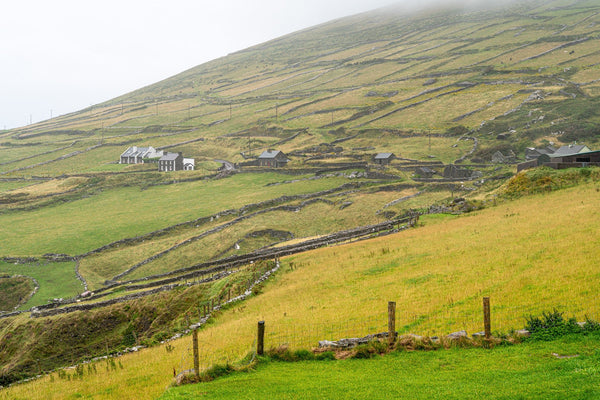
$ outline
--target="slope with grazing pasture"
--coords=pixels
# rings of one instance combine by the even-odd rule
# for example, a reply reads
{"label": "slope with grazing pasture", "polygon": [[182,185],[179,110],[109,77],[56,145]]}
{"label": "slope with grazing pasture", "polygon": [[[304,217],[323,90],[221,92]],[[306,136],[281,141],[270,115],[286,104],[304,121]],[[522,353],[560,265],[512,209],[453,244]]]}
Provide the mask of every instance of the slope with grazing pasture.
{"label": "slope with grazing pasture", "polygon": [[[495,8],[451,8],[408,13],[391,8],[325,23],[218,59],[113,100],[74,113],[0,134],[0,234],[7,239],[0,246],[0,257],[37,257],[60,253],[79,260],[79,273],[92,289],[164,251],[172,249],[191,238],[207,235],[190,246],[181,246],[133,273],[135,277],[176,269],[231,253],[237,244],[243,252],[274,244],[277,240],[248,240],[248,236],[268,229],[289,233],[295,238],[325,234],[400,216],[412,208],[422,209],[456,195],[483,198],[515,170],[511,164],[491,165],[492,156],[497,150],[523,159],[525,146],[582,142],[593,148],[598,144],[598,26],[598,5],[592,1],[525,1]],[[262,201],[278,201],[296,207],[301,200],[281,201],[282,195],[312,194],[324,201],[302,209],[302,223],[282,212],[268,212],[242,226],[218,228],[226,219],[192,228],[191,221],[232,210],[243,213],[245,206]],[[118,157],[128,146],[150,146],[196,158],[196,171],[159,174],[154,164],[134,165],[117,164]],[[291,162],[276,177],[260,168],[245,166],[270,147],[285,152]],[[445,167],[459,161],[466,170],[481,172],[480,179],[441,179]],[[240,164],[244,176],[220,175],[218,159]],[[373,156],[379,152],[394,152],[399,158],[386,168],[373,164]],[[420,180],[415,170],[421,165],[435,170],[434,182]],[[123,240],[129,244],[91,255],[87,253]],[[319,197],[317,192],[338,187],[340,192]],[[343,185],[359,181],[365,185],[342,191]],[[395,190],[389,187],[398,183],[411,186]],[[221,228],[221,236],[206,232]],[[64,279],[77,283],[74,273]]]}
{"label": "slope with grazing pasture", "polygon": [[[213,322],[200,330],[199,337],[203,362],[233,360],[251,349],[258,319],[267,323],[267,347],[287,343],[294,348],[315,346],[318,340],[360,336],[386,330],[387,301],[397,301],[397,327],[400,332],[441,335],[464,328],[471,333],[481,331],[481,297],[491,297],[493,330],[503,332],[523,327],[527,316],[556,308],[583,321],[586,316],[598,319],[598,299],[595,293],[600,279],[592,261],[598,257],[600,237],[596,228],[600,179],[597,169],[582,175],[582,185],[521,198],[463,216],[446,219],[424,219],[424,226],[396,234],[356,243],[317,250],[281,259],[283,267],[272,280],[263,286],[261,293],[244,302],[233,305],[218,313]],[[93,396],[97,398],[154,398],[161,393],[172,378],[172,367],[178,370],[192,368],[190,336],[170,343],[175,349],[169,352],[162,345],[119,358],[124,369],[106,372],[101,362],[96,372],[85,373],[83,378],[67,380],[55,375],[3,390],[0,394],[13,398],[61,398],[67,396]]]}

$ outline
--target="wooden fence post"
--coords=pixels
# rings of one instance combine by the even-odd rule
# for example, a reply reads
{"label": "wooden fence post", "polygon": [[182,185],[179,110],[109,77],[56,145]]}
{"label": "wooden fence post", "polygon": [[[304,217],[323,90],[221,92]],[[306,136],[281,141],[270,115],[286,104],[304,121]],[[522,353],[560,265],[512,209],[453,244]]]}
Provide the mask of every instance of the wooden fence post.
{"label": "wooden fence post", "polygon": [[483,300],[484,325],[485,337],[486,339],[490,339],[491,335],[491,324],[490,305],[490,301],[489,297],[484,297]]}
{"label": "wooden fence post", "polygon": [[258,322],[257,343],[257,355],[263,355],[264,353],[264,339],[265,325],[265,321],[260,321]]}
{"label": "wooden fence post", "polygon": [[193,339],[193,349],[194,367],[195,375],[199,380],[199,361],[198,340],[198,330],[194,328],[192,337]]}
{"label": "wooden fence post", "polygon": [[389,302],[388,303],[388,337],[389,345],[392,346],[395,342],[396,338],[396,334],[395,323],[396,318],[395,314],[396,310],[396,303],[391,301]]}

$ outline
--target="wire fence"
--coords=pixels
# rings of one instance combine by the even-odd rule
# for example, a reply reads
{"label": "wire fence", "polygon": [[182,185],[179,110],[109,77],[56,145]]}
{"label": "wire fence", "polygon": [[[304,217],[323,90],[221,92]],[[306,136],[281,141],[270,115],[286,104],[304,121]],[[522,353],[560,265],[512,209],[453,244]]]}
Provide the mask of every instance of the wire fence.
{"label": "wire fence", "polygon": [[[334,342],[343,339],[363,338],[370,335],[389,332],[389,314],[386,304],[382,303],[381,310],[363,318],[340,318],[336,321],[303,323],[292,320],[265,321],[264,349],[277,348],[283,346],[292,349],[313,349],[319,346],[320,341]],[[430,311],[426,310],[421,312],[408,308],[397,308],[394,317],[394,328],[399,336],[410,334],[431,337],[441,337],[464,330],[470,335],[484,332],[484,312],[481,296]],[[491,298],[491,331],[493,335],[510,334],[525,327],[529,317],[556,310],[563,313],[565,319],[575,318],[579,322],[590,320],[598,321],[600,317],[600,298],[588,298],[561,303],[548,307],[548,302],[541,298],[539,303],[512,305],[507,302],[495,304]],[[226,348],[215,348],[210,336],[204,336],[199,346],[199,370],[204,371],[215,365],[234,364],[255,354],[257,345],[257,335],[242,338],[238,337]],[[193,363],[192,340],[182,359],[181,370],[193,371]]]}

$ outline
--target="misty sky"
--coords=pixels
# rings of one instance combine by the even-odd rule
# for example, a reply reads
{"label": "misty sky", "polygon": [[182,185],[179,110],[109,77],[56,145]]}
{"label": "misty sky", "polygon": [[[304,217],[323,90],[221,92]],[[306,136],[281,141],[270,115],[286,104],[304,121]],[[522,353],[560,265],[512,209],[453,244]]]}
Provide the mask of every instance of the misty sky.
{"label": "misty sky", "polygon": [[291,32],[344,16],[399,3],[409,6],[421,5],[429,1],[397,0],[173,0],[166,1],[143,0],[2,0],[0,7],[0,129],[18,127],[81,109],[110,99],[158,81],[208,61]]}

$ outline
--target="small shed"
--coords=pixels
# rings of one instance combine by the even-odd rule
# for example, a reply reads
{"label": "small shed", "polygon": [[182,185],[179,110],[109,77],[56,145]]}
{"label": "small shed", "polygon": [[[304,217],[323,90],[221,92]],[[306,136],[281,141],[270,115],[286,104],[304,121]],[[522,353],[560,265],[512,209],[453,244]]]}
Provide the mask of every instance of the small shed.
{"label": "small shed", "polygon": [[290,160],[287,157],[283,152],[276,150],[269,149],[269,150],[263,152],[258,158],[258,165],[264,167],[272,167],[276,168],[285,167]]}
{"label": "small shed", "polygon": [[397,157],[392,153],[378,153],[374,158],[374,162],[377,164],[382,165],[388,165]]}
{"label": "small shed", "polygon": [[415,174],[423,178],[430,178],[438,172],[426,166],[420,166],[422,167],[417,167],[415,170]]}
{"label": "small shed", "polygon": [[183,158],[183,170],[190,171],[195,170],[195,159],[191,158]]}

